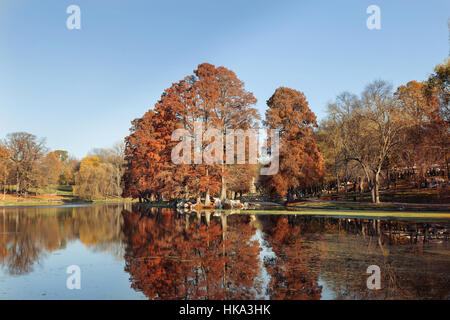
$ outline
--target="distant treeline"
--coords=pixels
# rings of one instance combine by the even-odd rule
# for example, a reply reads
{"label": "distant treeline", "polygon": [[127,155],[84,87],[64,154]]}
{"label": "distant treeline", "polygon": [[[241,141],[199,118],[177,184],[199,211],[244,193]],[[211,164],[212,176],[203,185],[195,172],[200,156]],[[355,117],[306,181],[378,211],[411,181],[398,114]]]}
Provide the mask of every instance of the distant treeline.
{"label": "distant treeline", "polygon": [[346,192],[349,184],[363,192],[367,189],[372,192],[372,202],[380,202],[379,186],[389,187],[400,182],[405,182],[417,187],[433,185],[442,185],[450,179],[448,151],[450,144],[450,114],[449,110],[450,90],[450,58],[444,64],[438,65],[427,81],[411,81],[392,92],[392,87],[384,81],[376,81],[368,85],[360,96],[345,92],[337,96],[334,102],[328,104],[328,116],[321,123],[316,133],[321,153],[324,157],[326,169],[322,182],[324,189],[338,189],[343,184]]}
{"label": "distant treeline", "polygon": [[[256,177],[257,171],[249,170],[251,166],[240,167],[235,165],[199,163],[174,165],[171,161],[171,152],[177,142],[171,141],[171,134],[175,129],[182,128],[194,135],[195,122],[202,122],[206,128],[245,129],[257,127],[260,117],[255,107],[256,100],[233,71],[206,63],[201,64],[194,72],[164,91],[159,101],[144,116],[133,121],[130,135],[125,139],[126,145],[125,153],[126,161],[124,193],[142,201],[180,199],[203,198],[207,206],[211,196],[229,197],[233,193],[250,191],[250,181],[257,178],[259,190],[275,198],[291,201],[309,195],[316,195],[335,189],[339,194],[342,184],[347,192],[350,184],[355,192],[371,192],[373,202],[380,202],[380,188],[402,180],[421,187],[429,176],[437,176],[436,182],[448,181],[449,175],[448,155],[449,139],[449,89],[450,59],[443,64],[439,64],[426,82],[411,81],[394,91],[390,83],[380,80],[369,83],[360,96],[346,92],[342,93],[328,107],[328,116],[318,125],[303,92],[284,87],[277,88],[268,101],[263,126],[269,129],[279,129],[280,135],[279,171],[275,175]],[[201,145],[203,150],[208,147],[208,143]]]}
{"label": "distant treeline", "polygon": [[[258,191],[271,197],[291,201],[310,195],[317,195],[334,190],[338,193],[342,190],[362,193],[370,191],[373,202],[380,202],[380,188],[399,183],[408,183],[418,187],[427,186],[427,179],[441,186],[448,182],[450,176],[448,151],[450,140],[450,58],[439,65],[425,82],[411,81],[394,90],[389,83],[379,80],[369,83],[360,95],[345,92],[337,96],[334,102],[329,103],[327,117],[319,124],[304,95],[301,91],[283,87],[278,88],[269,99],[263,122],[255,106],[257,101],[233,71],[206,63],[200,64],[194,72],[164,91],[159,101],[140,118],[133,120],[130,135],[125,138],[125,144],[119,144],[111,149],[97,149],[80,161],[68,156],[67,151],[47,151],[44,141],[31,134],[22,132],[9,134],[0,145],[0,183],[5,193],[12,185],[17,194],[26,196],[31,188],[43,188],[53,184],[73,185],[75,194],[84,199],[117,196],[129,196],[145,201],[180,199],[195,199],[209,205],[211,197],[232,198],[239,194]],[[175,164],[171,160],[172,152],[178,141],[172,141],[172,133],[177,129],[183,129],[194,137],[195,125],[200,121],[205,129],[214,128],[247,130],[262,125],[268,129],[277,129],[280,133],[279,170],[275,175],[258,176],[259,165],[248,165],[248,147],[245,154],[246,164],[231,165],[214,163]],[[212,141],[200,141],[200,150],[205,150]]]}
{"label": "distant treeline", "polygon": [[83,199],[88,200],[107,197],[120,197],[122,193],[121,180],[123,172],[123,143],[118,143],[109,149],[95,149],[87,156],[80,161],[69,155],[68,151],[62,150],[49,151],[45,144],[45,140],[37,138],[34,134],[23,132],[16,132],[7,135],[5,139],[0,142],[0,185],[4,197],[7,192],[14,193],[19,196],[27,197],[31,191],[33,193],[46,192],[56,185],[68,185],[73,186],[74,194]]}

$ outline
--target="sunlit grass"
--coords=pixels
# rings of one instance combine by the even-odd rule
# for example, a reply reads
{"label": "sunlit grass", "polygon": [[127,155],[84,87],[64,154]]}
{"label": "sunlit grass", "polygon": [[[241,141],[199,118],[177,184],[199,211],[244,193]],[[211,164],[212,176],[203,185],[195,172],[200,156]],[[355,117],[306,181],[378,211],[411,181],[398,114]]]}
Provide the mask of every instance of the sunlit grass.
{"label": "sunlit grass", "polygon": [[350,217],[368,217],[399,218],[422,218],[445,219],[450,219],[450,212],[430,212],[422,211],[418,212],[404,211],[391,211],[381,210],[377,211],[373,210],[364,210],[360,211],[350,210],[329,210],[313,209],[311,210],[305,209],[303,210],[249,210],[241,211],[241,213],[254,214],[262,215],[265,214],[277,214],[300,215],[310,215],[331,216],[335,216],[339,217],[343,216]]}

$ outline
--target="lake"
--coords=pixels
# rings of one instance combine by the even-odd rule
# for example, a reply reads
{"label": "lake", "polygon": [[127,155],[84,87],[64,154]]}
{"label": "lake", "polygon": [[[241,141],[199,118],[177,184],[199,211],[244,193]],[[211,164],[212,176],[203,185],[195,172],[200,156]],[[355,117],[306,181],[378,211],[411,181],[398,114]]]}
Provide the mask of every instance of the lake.
{"label": "lake", "polygon": [[[446,219],[379,218],[361,217],[336,217],[315,215],[275,214],[257,214],[221,212],[186,213],[164,208],[146,208],[136,205],[123,204],[119,205],[100,205],[22,208],[0,208],[0,299],[312,299],[450,299],[450,221]],[[367,286],[367,268],[373,265],[379,266],[381,290],[370,290]],[[79,266],[80,289],[69,289],[67,283],[72,274],[68,272],[68,266]]]}

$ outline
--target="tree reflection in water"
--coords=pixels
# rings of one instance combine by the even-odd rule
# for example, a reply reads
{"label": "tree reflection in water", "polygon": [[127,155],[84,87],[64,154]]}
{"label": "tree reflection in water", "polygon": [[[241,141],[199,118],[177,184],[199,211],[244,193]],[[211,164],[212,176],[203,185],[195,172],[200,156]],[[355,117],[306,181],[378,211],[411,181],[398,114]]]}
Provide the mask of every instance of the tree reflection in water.
{"label": "tree reflection in water", "polygon": [[[170,209],[145,209],[140,206],[100,205],[79,207],[0,209],[0,267],[11,275],[24,275],[32,272],[37,262],[45,268],[45,258],[58,250],[64,250],[69,243],[79,241],[93,253],[104,252],[123,260],[133,289],[142,292],[150,299],[257,299],[261,298],[282,299],[320,299],[324,298],[351,299],[450,299],[450,247],[448,222],[425,222],[284,215],[254,215],[213,212],[193,213],[178,213]],[[381,290],[368,290],[366,269],[370,265],[378,265],[381,269]]]}
{"label": "tree reflection in water", "polygon": [[49,254],[65,248],[68,242],[79,240],[87,247],[95,251],[105,251],[121,258],[123,254],[122,229],[122,215],[123,205],[109,206],[61,207],[0,209],[0,265],[13,275],[20,275],[32,272],[35,264],[39,264]]}
{"label": "tree reflection in water", "polygon": [[302,231],[302,226],[296,223],[292,216],[271,216],[266,226],[266,232],[269,243],[276,256],[275,258],[267,259],[266,263],[271,279],[267,292],[271,299],[308,300],[320,299],[322,289],[318,282],[320,266],[320,259],[325,248],[318,242],[312,242],[308,241],[309,237],[305,237]]}
{"label": "tree reflection in water", "polygon": [[256,229],[250,226],[250,216],[228,216],[224,214],[217,217],[211,217],[211,213],[188,215],[181,216],[168,209],[158,209],[154,208],[150,210],[137,210],[132,212],[124,211],[124,232],[128,241],[125,257],[126,263],[126,271],[131,274],[132,287],[143,292],[146,296],[152,299],[253,299],[261,293],[261,286],[258,277],[260,272],[259,263],[259,253],[260,249],[257,241],[251,241]]}
{"label": "tree reflection in water", "polygon": [[[416,223],[397,221],[366,219],[343,219],[337,220],[322,219],[326,234],[325,241],[327,248],[327,254],[321,269],[321,277],[332,290],[336,299],[450,299],[450,294],[450,258],[449,227],[448,223]],[[365,272],[369,265],[378,265],[381,270],[381,290],[367,290],[366,281],[368,276]]]}

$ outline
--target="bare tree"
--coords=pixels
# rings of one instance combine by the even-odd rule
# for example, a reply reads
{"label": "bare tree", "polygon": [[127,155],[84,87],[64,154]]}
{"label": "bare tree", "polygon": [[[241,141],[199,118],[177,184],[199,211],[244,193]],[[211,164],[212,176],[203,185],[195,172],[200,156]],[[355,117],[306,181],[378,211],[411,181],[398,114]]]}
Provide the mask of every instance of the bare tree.
{"label": "bare tree", "polygon": [[40,160],[46,151],[45,144],[45,139],[38,139],[35,135],[24,132],[17,132],[6,135],[5,145],[10,153],[10,159],[12,162],[12,167],[11,174],[15,177],[16,185],[16,191],[18,195],[27,195],[29,188],[35,186],[38,180],[38,174],[37,172]]}
{"label": "bare tree", "polygon": [[372,202],[376,203],[380,202],[379,192],[380,178],[381,171],[389,155],[399,140],[401,125],[399,118],[399,111],[392,93],[392,86],[382,80],[377,80],[368,85],[360,97],[346,93],[339,95],[335,103],[329,105],[331,116],[338,120],[340,128],[340,134],[342,141],[342,146],[345,159],[349,161],[355,161],[359,163],[368,181],[372,196]]}

